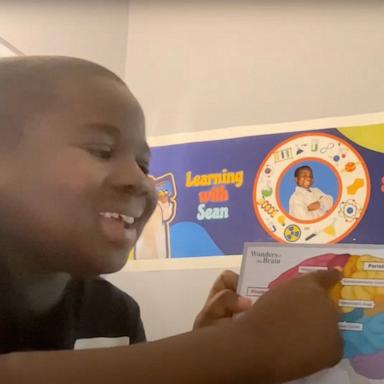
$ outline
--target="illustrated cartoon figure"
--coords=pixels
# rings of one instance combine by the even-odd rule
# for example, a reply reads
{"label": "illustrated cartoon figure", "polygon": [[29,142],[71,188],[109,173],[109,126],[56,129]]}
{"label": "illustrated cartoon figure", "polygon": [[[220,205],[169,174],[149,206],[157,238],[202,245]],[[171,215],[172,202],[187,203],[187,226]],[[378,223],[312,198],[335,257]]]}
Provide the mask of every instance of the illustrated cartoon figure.
{"label": "illustrated cartoon figure", "polygon": [[151,217],[145,227],[140,238],[136,244],[135,251],[135,259],[164,259],[170,257],[169,223],[173,220],[176,212],[176,204],[175,200],[176,194],[176,188],[174,178],[172,174],[167,174],[155,179],[156,188],[158,192],[158,198],[157,205]]}
{"label": "illustrated cartoon figure", "polygon": [[295,170],[294,177],[297,185],[295,190],[289,200],[289,214],[299,220],[313,220],[323,216],[333,207],[333,197],[324,193],[318,188],[313,187],[313,180],[314,180],[312,168],[307,165],[303,165]]}

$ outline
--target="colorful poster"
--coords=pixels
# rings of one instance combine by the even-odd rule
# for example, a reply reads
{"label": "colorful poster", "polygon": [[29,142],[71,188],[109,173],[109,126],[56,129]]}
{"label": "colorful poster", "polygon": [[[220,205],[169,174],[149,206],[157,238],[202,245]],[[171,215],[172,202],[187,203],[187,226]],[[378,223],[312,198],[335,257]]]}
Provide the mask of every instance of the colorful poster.
{"label": "colorful poster", "polygon": [[342,270],[343,278],[330,292],[331,297],[340,309],[340,317],[339,328],[341,329],[344,342],[344,358],[336,367],[295,382],[295,384],[363,384],[384,383],[384,247],[380,246],[356,244],[352,245],[314,246],[284,246],[274,243],[267,244],[253,243],[247,243],[244,249],[244,254],[241,270],[238,292],[254,301],[271,288],[288,279],[293,278],[301,274],[332,267],[337,267]]}
{"label": "colorful poster", "polygon": [[143,236],[149,239],[145,244],[164,251],[136,251],[136,259],[141,259],[140,254],[170,259],[206,256],[238,255],[242,253],[243,244],[250,241],[301,244],[344,243],[379,244],[383,242],[382,231],[384,212],[384,197],[382,184],[384,180],[384,124],[345,127],[351,120],[338,119],[338,128],[330,128],[324,121],[323,129],[305,129],[305,122],[301,122],[297,131],[272,134],[258,134],[258,127],[248,127],[246,132],[236,137],[236,130],[211,132],[210,139],[203,138],[196,132],[193,139],[180,139],[183,135],[177,135],[175,140],[152,145],[152,158],[151,173],[159,187],[159,199],[158,208]]}

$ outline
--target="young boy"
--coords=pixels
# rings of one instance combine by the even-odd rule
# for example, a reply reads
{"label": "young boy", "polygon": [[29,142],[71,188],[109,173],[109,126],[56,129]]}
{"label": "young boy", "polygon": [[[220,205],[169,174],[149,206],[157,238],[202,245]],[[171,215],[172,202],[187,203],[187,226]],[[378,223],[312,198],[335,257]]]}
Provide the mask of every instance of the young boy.
{"label": "young boy", "polygon": [[145,142],[143,114],[135,99],[119,79],[98,66],[70,59],[36,58],[5,59],[1,64],[0,74],[1,92],[1,120],[2,146],[0,156],[0,210],[1,214],[0,237],[2,242],[0,264],[2,317],[0,321],[0,352],[27,350],[72,349],[77,340],[94,337],[128,337],[132,343],[145,340],[137,304],[128,296],[96,276],[119,270],[126,262],[129,249],[134,245],[156,203],[152,182],[148,176],[149,149]]}
{"label": "young boy", "polygon": [[323,216],[333,207],[333,200],[332,196],[325,194],[318,188],[313,187],[313,172],[310,166],[305,165],[296,169],[294,175],[297,186],[289,201],[289,213],[295,218],[301,220],[314,220]]}
{"label": "young boy", "polygon": [[[129,297],[97,276],[117,271],[125,264],[129,250],[133,247],[156,204],[154,187],[148,175],[149,151],[145,138],[143,113],[138,103],[123,82],[109,71],[95,64],[76,59],[57,57],[22,57],[0,61],[0,239],[0,353],[36,350],[71,349],[79,338],[128,336],[132,344],[145,339],[137,304]],[[337,311],[325,292],[340,278],[336,271],[322,271],[282,285],[268,293],[251,308],[249,303],[235,294],[236,275],[227,271],[216,282],[203,309],[196,319],[194,332],[147,344],[143,343],[129,347],[73,352],[10,353],[0,356],[0,381],[10,383],[126,383],[224,383],[253,382],[267,384],[300,377],[336,363],[341,353],[340,336],[337,327]],[[239,321],[230,321],[232,314],[250,308]]]}

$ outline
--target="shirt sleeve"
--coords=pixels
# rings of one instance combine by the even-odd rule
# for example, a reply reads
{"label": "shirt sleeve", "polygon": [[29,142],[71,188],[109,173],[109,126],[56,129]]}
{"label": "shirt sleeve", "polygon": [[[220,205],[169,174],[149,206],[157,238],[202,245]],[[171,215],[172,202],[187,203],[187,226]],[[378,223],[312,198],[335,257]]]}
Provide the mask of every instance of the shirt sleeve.
{"label": "shirt sleeve", "polygon": [[331,209],[333,205],[333,197],[324,193],[320,190],[319,191],[321,195],[319,200],[320,204],[320,209],[325,212]]}
{"label": "shirt sleeve", "polygon": [[130,344],[140,343],[141,342],[145,342],[146,340],[146,336],[143,324],[141,317],[138,317],[135,331],[133,333],[130,339]]}
{"label": "shirt sleeve", "polygon": [[102,278],[92,278],[84,282],[84,290],[81,294],[81,300],[79,303],[76,315],[76,326],[75,333],[76,339],[93,338],[111,338],[128,337],[131,344],[147,341],[141,317],[140,307],[137,302],[129,295]]}
{"label": "shirt sleeve", "polygon": [[312,217],[310,212],[309,212],[307,207],[303,201],[298,198],[294,196],[292,196],[289,201],[289,211],[290,215],[297,219],[302,220],[310,220]]}
{"label": "shirt sleeve", "polygon": [[129,336],[130,344],[134,344],[146,341],[146,336],[142,319],[141,318],[141,311],[139,306],[137,302],[133,298],[126,294],[124,294],[125,312],[125,322],[127,327],[126,331]]}

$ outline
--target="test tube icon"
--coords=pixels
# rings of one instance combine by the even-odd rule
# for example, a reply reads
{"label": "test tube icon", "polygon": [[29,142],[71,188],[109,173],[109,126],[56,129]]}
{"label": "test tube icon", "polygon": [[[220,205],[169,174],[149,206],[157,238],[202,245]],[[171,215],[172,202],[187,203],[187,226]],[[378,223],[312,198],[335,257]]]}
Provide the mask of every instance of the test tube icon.
{"label": "test tube icon", "polygon": [[288,147],[290,148],[285,148],[278,151],[274,153],[274,159],[275,163],[286,160],[293,159],[293,153],[292,148]]}
{"label": "test tube icon", "polygon": [[277,228],[276,227],[273,223],[272,221],[268,221],[268,225],[270,229],[272,232],[276,232]]}

